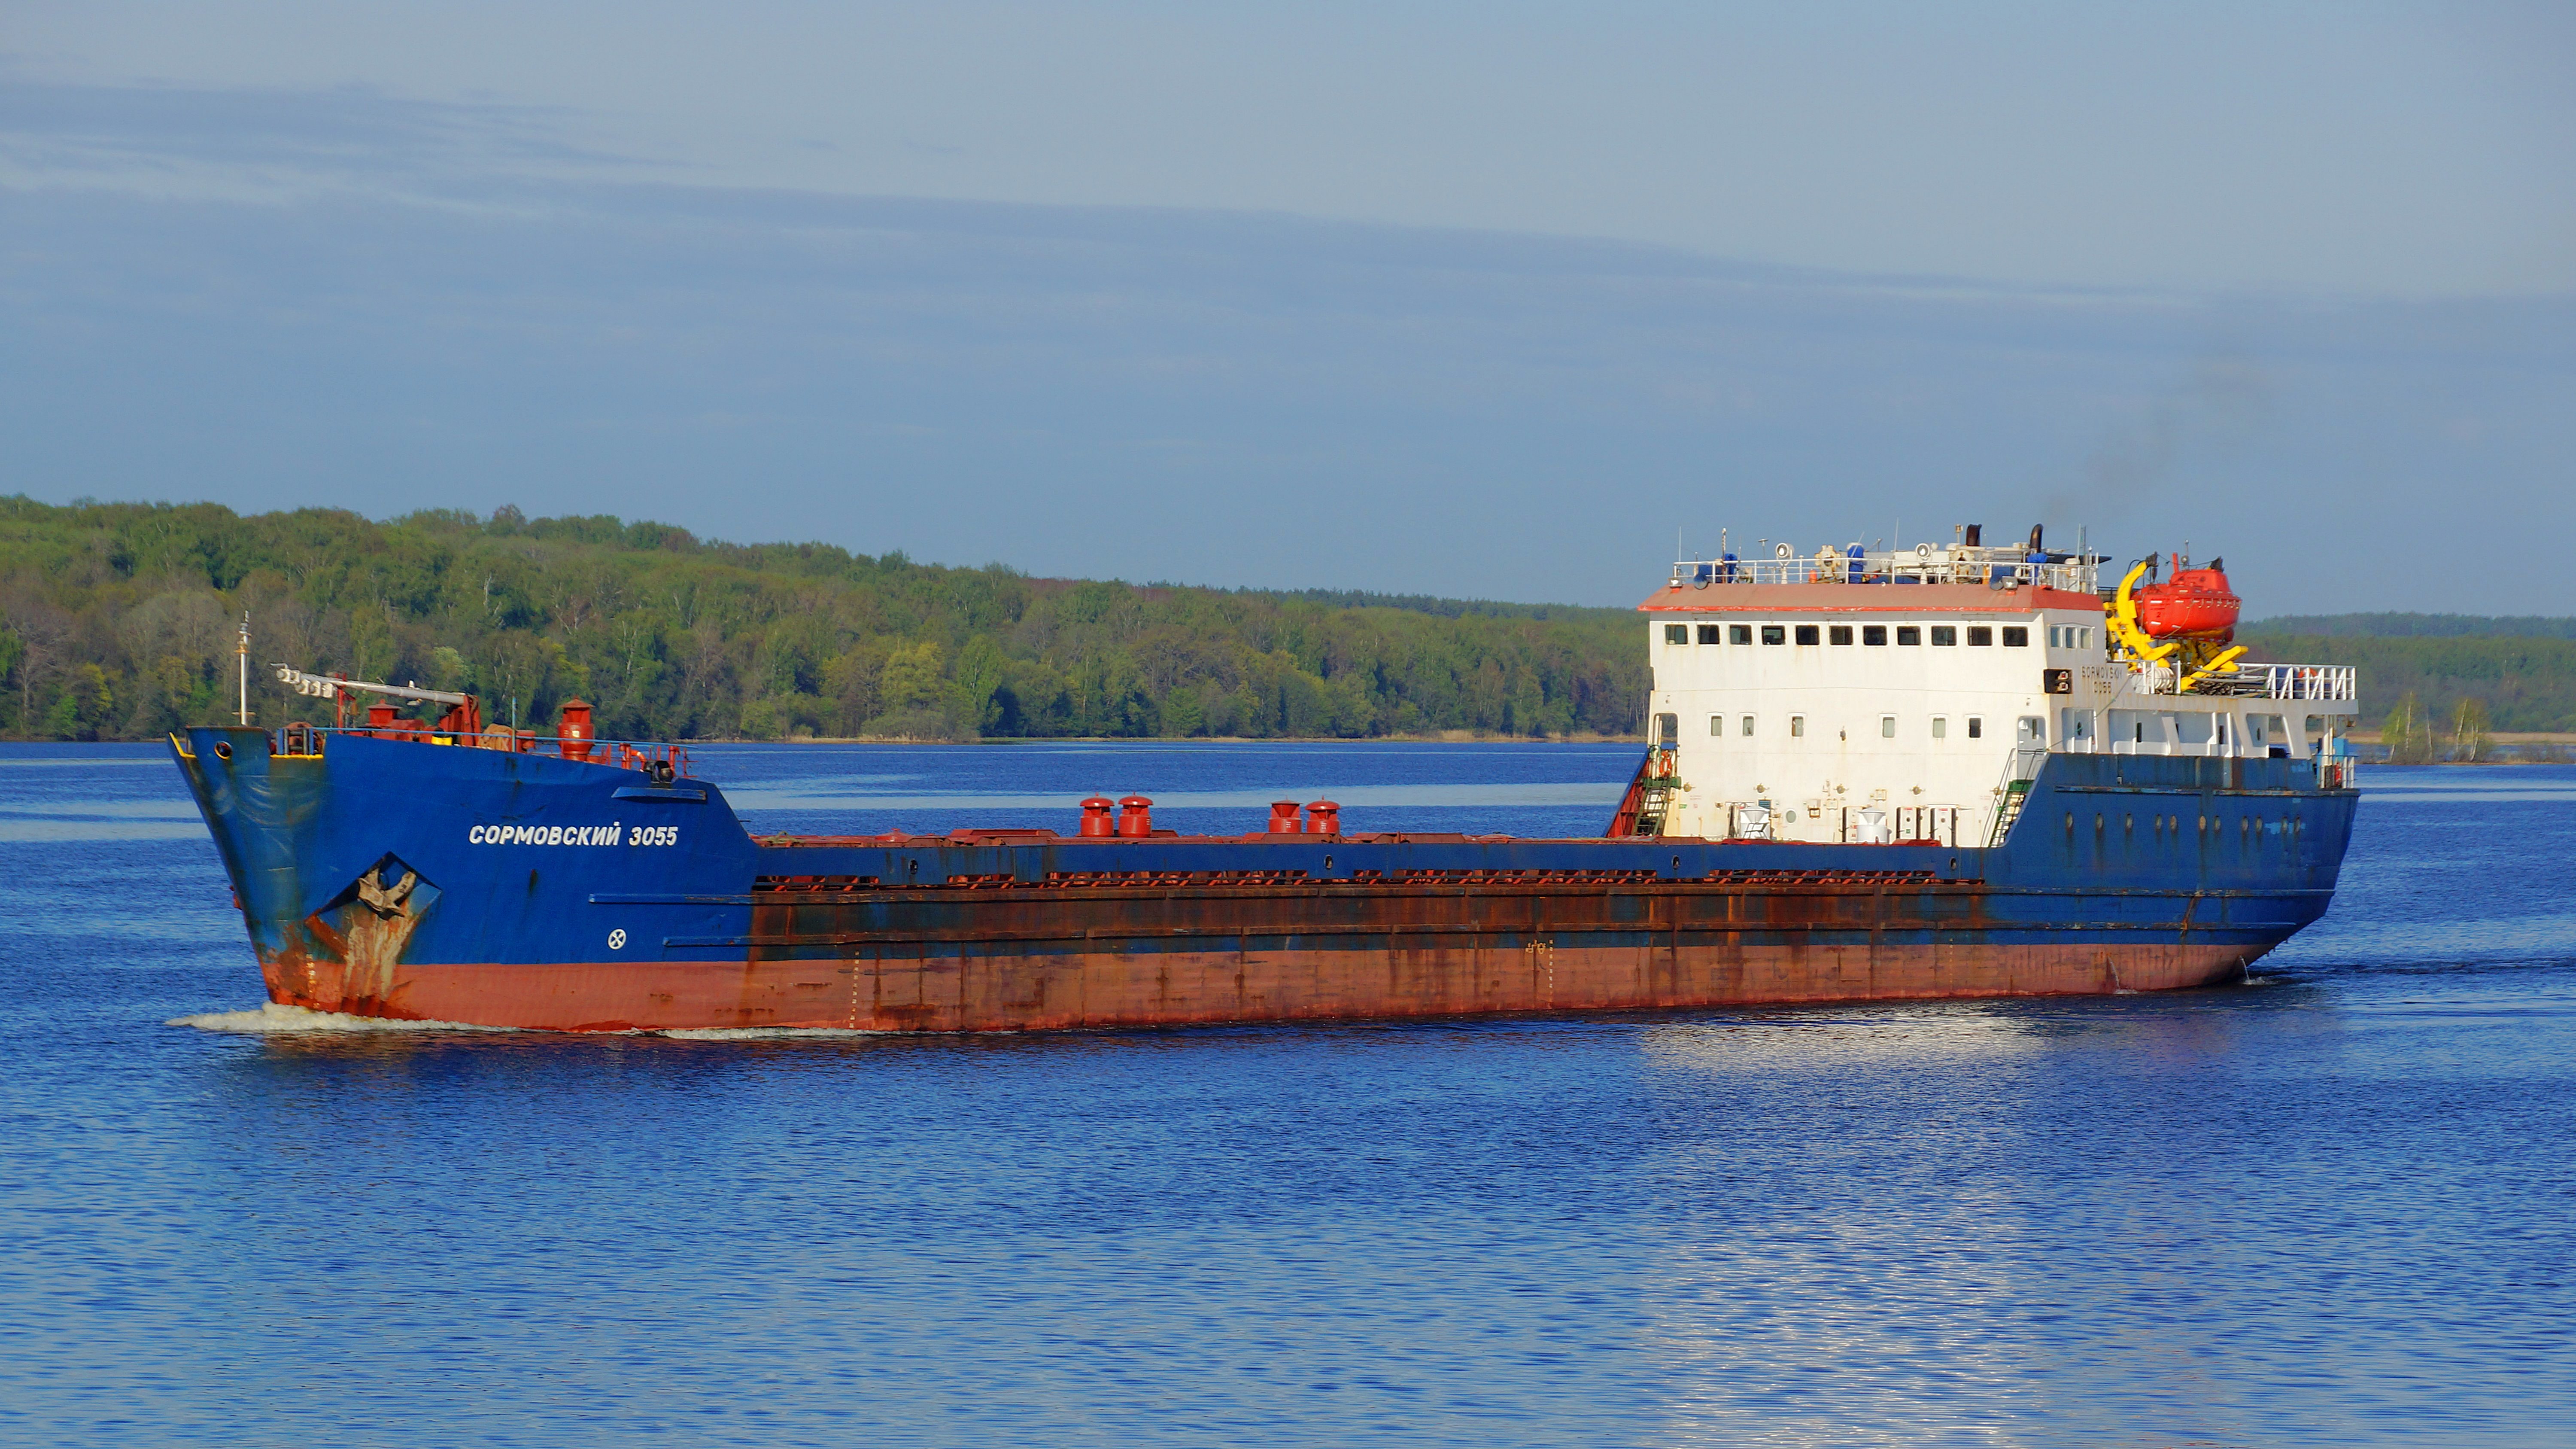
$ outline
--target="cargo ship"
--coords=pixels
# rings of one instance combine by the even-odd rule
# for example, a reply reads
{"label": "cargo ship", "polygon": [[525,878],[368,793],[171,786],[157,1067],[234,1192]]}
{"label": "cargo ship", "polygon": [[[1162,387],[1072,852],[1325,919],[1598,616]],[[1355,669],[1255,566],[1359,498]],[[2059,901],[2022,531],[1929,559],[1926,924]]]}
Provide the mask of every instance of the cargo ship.
{"label": "cargo ship", "polygon": [[335,701],[335,724],[251,727],[246,635],[240,724],[188,728],[170,743],[229,874],[271,1001],[316,1011],[576,1033],[735,1027],[957,1032],[1696,1009],[1750,1004],[2132,992],[2222,985],[2328,908],[2355,814],[2350,668],[2246,663],[2223,565],[2142,559],[2106,588],[2102,555],[1985,542],[1965,527],[1941,544],[1683,559],[1638,607],[1652,684],[1641,760],[1600,837],[1537,839],[1367,829],[1328,801],[1282,801],[1243,835],[1185,835],[1154,826],[1150,798],[1068,800],[1062,829],[958,829],[943,835],[753,835],[679,744],[597,739],[578,700],[544,733],[486,724],[474,697],[275,668],[285,688]]}

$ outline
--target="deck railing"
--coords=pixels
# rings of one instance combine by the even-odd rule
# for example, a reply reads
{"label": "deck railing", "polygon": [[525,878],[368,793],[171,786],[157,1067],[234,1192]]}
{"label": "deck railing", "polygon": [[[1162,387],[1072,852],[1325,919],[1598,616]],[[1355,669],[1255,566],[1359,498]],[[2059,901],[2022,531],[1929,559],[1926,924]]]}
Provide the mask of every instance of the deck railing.
{"label": "deck railing", "polygon": [[[2189,692],[2194,695],[2236,698],[2258,698],[2289,701],[2352,702],[2357,700],[2357,669],[2353,666],[2281,664],[2245,665],[2197,678]],[[2167,662],[2150,665],[2138,672],[2138,691],[2150,695],[2180,694],[2179,683],[2188,673]]]}
{"label": "deck railing", "polygon": [[1997,588],[2037,585],[2084,593],[2096,592],[2099,559],[2078,555],[2045,555],[2036,561],[2018,549],[1949,547],[1924,545],[1911,550],[1822,550],[1812,555],[1798,555],[1783,545],[1771,557],[1678,560],[1671,573],[1672,587],[1705,589],[1733,584],[1974,584]]}
{"label": "deck railing", "polygon": [[431,746],[476,748],[583,760],[589,763],[639,770],[658,778],[668,779],[693,776],[693,764],[687,746],[659,741],[573,738],[567,753],[565,737],[495,725],[476,735],[442,731],[426,725],[401,727],[333,726],[292,722],[271,732],[271,751],[282,756],[322,755],[326,739],[332,735],[407,741]]}

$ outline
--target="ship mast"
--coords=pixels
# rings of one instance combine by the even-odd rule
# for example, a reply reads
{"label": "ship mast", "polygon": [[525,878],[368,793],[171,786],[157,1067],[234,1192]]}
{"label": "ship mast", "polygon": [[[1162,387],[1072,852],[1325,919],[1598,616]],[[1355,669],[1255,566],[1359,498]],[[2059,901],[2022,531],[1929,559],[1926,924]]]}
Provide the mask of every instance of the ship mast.
{"label": "ship mast", "polygon": [[247,702],[248,652],[249,635],[248,626],[249,614],[244,611],[237,648],[237,662],[239,689],[239,722],[246,727],[251,719]]}

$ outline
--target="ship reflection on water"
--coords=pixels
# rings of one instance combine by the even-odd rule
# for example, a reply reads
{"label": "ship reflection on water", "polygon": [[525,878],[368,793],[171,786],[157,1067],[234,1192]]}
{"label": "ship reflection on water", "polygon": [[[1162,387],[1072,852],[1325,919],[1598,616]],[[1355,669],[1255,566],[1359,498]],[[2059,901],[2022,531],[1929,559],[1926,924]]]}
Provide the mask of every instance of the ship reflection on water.
{"label": "ship reflection on water", "polygon": [[[1641,1034],[1663,1141],[1645,1174],[1658,1198],[1693,1208],[1652,1217],[1643,1243],[1656,1265],[1644,1345],[1671,1370],[1673,1440],[1714,1443],[1945,1441],[2057,1442],[2126,1439],[2143,1427],[2226,1439],[2268,1432],[2238,1346],[2271,1295],[2258,1284],[2268,1251],[2238,1218],[2261,1194],[2192,1169],[2243,1170],[2247,1103],[2209,1095],[2247,1044],[2240,1004],[2210,992],[2198,998],[1791,1013],[1730,1023],[1663,1023]],[[2277,988],[2263,1011],[2289,1006]]]}

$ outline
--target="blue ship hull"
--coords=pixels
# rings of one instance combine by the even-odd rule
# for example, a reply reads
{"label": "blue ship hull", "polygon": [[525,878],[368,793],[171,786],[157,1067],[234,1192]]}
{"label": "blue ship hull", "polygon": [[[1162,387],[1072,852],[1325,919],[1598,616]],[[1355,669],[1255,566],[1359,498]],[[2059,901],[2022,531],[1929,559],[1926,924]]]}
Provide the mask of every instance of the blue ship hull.
{"label": "blue ship hull", "polygon": [[779,1027],[952,1031],[1681,1008],[1750,1003],[2155,990],[2223,983],[2327,909],[2348,840],[2357,796],[2304,760],[2049,755],[2009,833],[1995,848],[1641,839],[1535,840],[1418,835],[1089,838],[963,831],[948,837],[750,837],[714,784],[569,759],[348,734],[320,736],[314,754],[281,754],[267,731],[207,726],[174,739],[174,752],[229,871],[272,1000],[381,1017],[565,1030]]}

